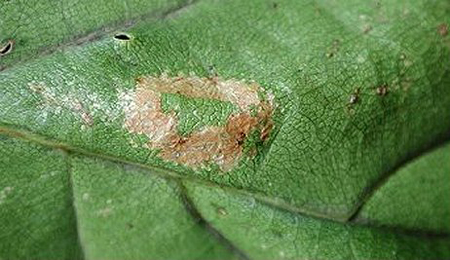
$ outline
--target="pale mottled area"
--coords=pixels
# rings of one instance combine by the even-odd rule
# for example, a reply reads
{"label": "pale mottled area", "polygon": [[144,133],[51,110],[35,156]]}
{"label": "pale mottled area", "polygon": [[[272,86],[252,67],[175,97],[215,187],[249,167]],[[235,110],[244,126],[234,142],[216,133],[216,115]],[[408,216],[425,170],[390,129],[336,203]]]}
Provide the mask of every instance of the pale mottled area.
{"label": "pale mottled area", "polygon": [[193,75],[185,76],[181,74],[176,77],[170,77],[165,73],[158,77],[154,76],[142,77],[138,79],[140,85],[152,86],[155,90],[161,93],[175,93],[184,95],[188,97],[214,99],[224,101],[228,101],[238,106],[242,110],[246,110],[250,109],[252,105],[255,106],[259,104],[260,100],[258,96],[260,89],[259,85],[255,83],[246,83],[246,82],[233,79],[222,79],[217,77],[203,78]]}
{"label": "pale mottled area", "polygon": [[28,82],[28,88],[36,100],[38,100],[38,106],[41,110],[39,117],[39,119],[43,125],[48,121],[48,116],[55,115],[62,116],[66,111],[76,116],[81,121],[83,129],[93,126],[94,122],[93,116],[94,112],[103,112],[104,116],[103,120],[108,121],[113,120],[116,116],[116,111],[113,109],[107,109],[105,102],[101,97],[95,94],[90,94],[86,97],[80,95],[75,93],[64,93],[42,82]]}
{"label": "pale mottled area", "polygon": [[[159,154],[161,158],[183,164],[194,168],[210,163],[216,164],[224,171],[228,171],[236,165],[243,154],[243,144],[247,136],[254,130],[260,130],[262,140],[266,139],[271,129],[272,102],[274,97],[267,95],[264,100],[258,99],[263,90],[255,83],[248,84],[243,81],[233,80],[224,80],[217,77],[211,78],[202,78],[195,76],[185,77],[181,75],[171,79],[166,73],[158,77],[152,76],[138,78],[136,89],[127,91],[119,94],[119,99],[125,115],[124,127],[132,133],[143,134],[150,139],[148,147],[161,150]],[[197,98],[218,100],[232,103],[238,107],[240,111],[229,116],[224,126],[207,126],[193,132],[187,137],[180,135],[177,130],[177,115],[174,111],[166,113],[162,110],[161,99],[162,93],[179,94],[189,98]]]}
{"label": "pale mottled area", "polygon": [[128,129],[133,129],[133,133],[144,134],[149,137],[153,143],[158,143],[168,138],[171,134],[175,134],[176,129],[175,128],[176,124],[174,115],[163,113],[161,106],[161,97],[160,93],[151,89],[147,88],[138,87],[135,92],[131,91],[120,94],[119,98],[124,106],[123,107],[126,116],[125,127]]}

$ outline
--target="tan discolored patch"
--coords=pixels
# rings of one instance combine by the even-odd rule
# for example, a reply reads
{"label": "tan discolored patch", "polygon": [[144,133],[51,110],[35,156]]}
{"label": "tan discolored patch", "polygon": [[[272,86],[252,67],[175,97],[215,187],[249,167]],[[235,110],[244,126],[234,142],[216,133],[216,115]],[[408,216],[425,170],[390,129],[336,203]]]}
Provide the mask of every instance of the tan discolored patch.
{"label": "tan discolored patch", "polygon": [[199,98],[214,99],[224,101],[228,101],[236,105],[243,110],[248,109],[253,105],[258,105],[260,102],[258,95],[259,87],[256,83],[247,83],[235,80],[221,80],[217,77],[207,78],[202,78],[193,76],[187,77],[181,75],[174,78],[169,77],[167,74],[163,74],[159,77],[142,77],[137,79],[138,84],[143,86],[148,85],[157,92],[164,93],[181,94],[193,98]]}
{"label": "tan discolored patch", "polygon": [[445,23],[443,23],[439,25],[437,29],[438,29],[438,33],[442,36],[444,37],[448,35],[449,31],[448,25]]}
{"label": "tan discolored patch", "polygon": [[[264,92],[258,84],[235,80],[224,80],[218,77],[208,78],[202,78],[194,76],[185,76],[171,77],[164,74],[158,77],[151,76],[138,78],[135,90],[119,94],[119,98],[123,106],[125,117],[124,127],[132,133],[143,134],[149,138],[148,147],[160,150],[159,154],[161,158],[195,168],[211,163],[218,165],[224,171],[228,171],[234,167],[243,155],[243,145],[248,136],[255,130],[259,131],[261,141],[265,141],[270,134],[272,128],[273,96]],[[177,131],[178,120],[175,112],[163,113],[161,101],[163,93],[179,94],[189,98],[197,98],[218,100],[233,103],[239,110],[228,117],[226,123],[222,126],[206,126],[185,136],[180,135]]]}

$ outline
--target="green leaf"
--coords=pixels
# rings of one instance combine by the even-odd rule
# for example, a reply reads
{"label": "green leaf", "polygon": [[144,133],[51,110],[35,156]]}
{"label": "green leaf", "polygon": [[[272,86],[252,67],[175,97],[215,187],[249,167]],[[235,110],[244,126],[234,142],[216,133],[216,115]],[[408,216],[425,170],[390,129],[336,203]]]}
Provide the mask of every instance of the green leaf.
{"label": "green leaf", "polygon": [[414,162],[399,170],[381,186],[365,204],[360,213],[358,221],[379,223],[386,225],[408,229],[417,230],[429,230],[438,233],[448,233],[450,230],[450,207],[445,205],[450,189],[450,164],[446,162],[450,159],[450,145],[448,144],[428,154],[424,155]]}
{"label": "green leaf", "polygon": [[119,1],[83,0],[57,2],[8,0],[0,4],[0,259],[225,259],[232,258],[255,259],[450,259],[450,188],[449,184],[450,78],[450,3],[443,1],[410,0],[406,1],[280,1]]}

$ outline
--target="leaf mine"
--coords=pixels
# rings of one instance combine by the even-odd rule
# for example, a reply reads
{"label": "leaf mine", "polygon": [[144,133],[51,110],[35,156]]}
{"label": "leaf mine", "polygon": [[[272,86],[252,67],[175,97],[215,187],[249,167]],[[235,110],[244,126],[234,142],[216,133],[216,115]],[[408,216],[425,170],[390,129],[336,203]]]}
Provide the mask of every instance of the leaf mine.
{"label": "leaf mine", "polygon": [[80,99],[70,95],[61,95],[45,85],[44,83],[30,82],[28,85],[28,87],[33,94],[41,101],[39,106],[43,112],[42,111],[42,115],[48,116],[50,114],[61,115],[64,110],[70,112],[80,118],[82,122],[84,127],[89,127],[94,124],[92,115],[90,111],[86,108],[85,108]]}
{"label": "leaf mine", "polygon": [[[272,128],[273,96],[267,93],[257,84],[231,79],[225,80],[219,77],[203,78],[191,75],[187,76],[170,77],[166,74],[161,75],[141,77],[136,80],[136,89],[119,94],[119,98],[123,108],[125,116],[124,128],[133,133],[146,135],[149,139],[147,146],[151,149],[159,150],[158,156],[163,159],[185,165],[194,168],[202,167],[212,163],[218,165],[221,170],[226,172],[235,167],[244,154],[244,145],[251,133],[258,132],[260,141],[264,142],[268,137]],[[177,128],[179,121],[179,114],[174,111],[163,111],[162,106],[162,94],[175,94],[187,99],[215,100],[232,103],[238,109],[229,115],[224,123],[220,125],[207,125],[193,131],[186,136],[180,134]]]}

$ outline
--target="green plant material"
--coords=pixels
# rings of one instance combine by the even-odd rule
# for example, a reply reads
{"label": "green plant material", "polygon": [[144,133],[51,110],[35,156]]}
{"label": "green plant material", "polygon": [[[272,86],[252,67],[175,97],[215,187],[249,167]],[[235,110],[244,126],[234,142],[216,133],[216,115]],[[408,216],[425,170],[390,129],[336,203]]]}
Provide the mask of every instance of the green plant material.
{"label": "green plant material", "polygon": [[[448,144],[408,165],[402,166],[447,139],[450,128],[450,40],[450,3],[446,1],[307,1],[162,1],[65,1],[61,2],[8,0],[0,4],[0,259],[75,259],[79,258],[96,259],[210,259],[214,258],[287,259],[316,258],[325,259],[420,258],[441,259],[450,257],[448,214],[450,210],[448,178],[450,171],[442,166],[448,157]],[[236,142],[236,163],[225,170],[211,161],[194,168],[162,157],[149,133],[130,129],[126,117],[153,104],[136,107],[136,85],[140,77],[161,75],[209,77],[217,74],[219,79],[255,82],[268,94],[258,100],[274,103],[265,123],[274,127],[251,131]],[[224,127],[223,122],[237,109],[225,102],[208,100],[201,106],[199,100],[179,94],[167,94],[163,103],[166,115],[172,108],[185,136],[206,126]],[[144,118],[134,125],[146,127],[154,121]],[[235,94],[245,101],[248,96]]]}
{"label": "green plant material", "polygon": [[450,146],[448,144],[428,154],[424,155],[400,170],[382,185],[365,204],[357,220],[363,223],[381,223],[393,227],[401,227],[405,229],[418,230],[428,230],[438,233],[446,233],[450,232],[450,207],[445,205],[450,196]]}
{"label": "green plant material", "polygon": [[0,44],[6,43],[8,40],[12,40],[14,49],[6,58],[2,57],[0,61],[0,69],[13,66],[20,61],[25,61],[46,54],[58,51],[87,42],[94,41],[117,30],[118,27],[125,28],[130,27],[143,20],[154,20],[182,7],[190,1],[176,0],[152,0],[148,1],[138,0],[98,0],[94,1],[86,0],[75,1],[67,0],[54,2],[41,0],[30,2],[26,0],[1,0],[0,5]]}
{"label": "green plant material", "polygon": [[246,253],[250,259],[425,259],[442,259],[447,258],[450,251],[448,238],[411,235],[400,231],[338,223],[307,217],[275,208],[245,196],[228,193],[216,188],[202,186],[192,183],[187,183],[188,193],[193,199],[195,206],[200,209],[200,214],[213,226],[233,243]]}
{"label": "green plant material", "polygon": [[43,259],[77,259],[83,257],[78,241],[76,219],[68,173],[67,154],[59,150],[46,148],[1,136],[0,141],[0,231],[0,259],[24,259],[28,258]]}
{"label": "green plant material", "polygon": [[181,95],[175,94],[167,94],[162,96],[162,110],[167,113],[174,111],[177,115],[179,121],[178,132],[183,135],[187,135],[206,126],[221,126],[225,125],[228,118],[231,114],[237,110],[235,106],[229,102],[225,102],[214,100],[191,98],[188,99]]}
{"label": "green plant material", "polygon": [[74,204],[77,211],[80,240],[84,242],[84,251],[86,259],[161,259],[227,259],[232,258],[232,253],[218,241],[187,211],[176,183],[128,166],[82,157],[76,157],[72,161]]}

